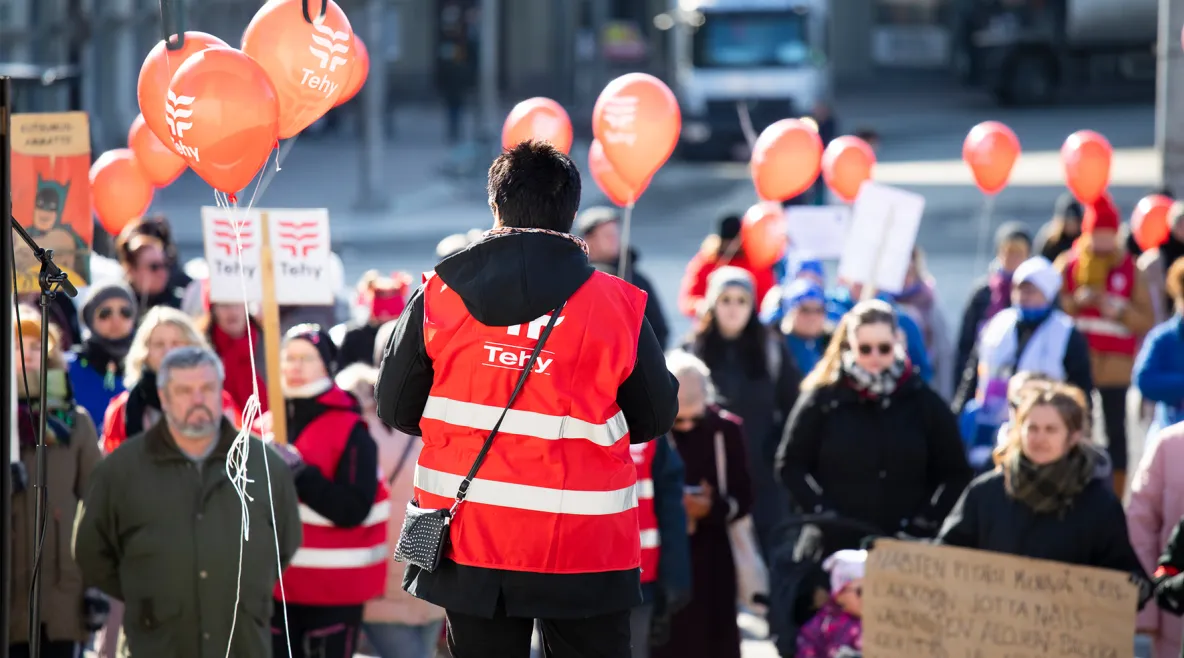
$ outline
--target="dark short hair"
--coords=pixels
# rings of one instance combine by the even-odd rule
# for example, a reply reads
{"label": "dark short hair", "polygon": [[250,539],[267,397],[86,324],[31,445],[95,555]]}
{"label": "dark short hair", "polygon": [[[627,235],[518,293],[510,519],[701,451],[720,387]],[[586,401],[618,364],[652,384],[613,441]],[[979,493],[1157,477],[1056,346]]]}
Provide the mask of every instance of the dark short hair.
{"label": "dark short hair", "polygon": [[490,205],[496,207],[501,224],[506,227],[547,229],[566,233],[571,231],[581,196],[581,181],[578,169],[570,158],[547,142],[527,141],[510,148],[497,157],[489,169],[487,190]]}

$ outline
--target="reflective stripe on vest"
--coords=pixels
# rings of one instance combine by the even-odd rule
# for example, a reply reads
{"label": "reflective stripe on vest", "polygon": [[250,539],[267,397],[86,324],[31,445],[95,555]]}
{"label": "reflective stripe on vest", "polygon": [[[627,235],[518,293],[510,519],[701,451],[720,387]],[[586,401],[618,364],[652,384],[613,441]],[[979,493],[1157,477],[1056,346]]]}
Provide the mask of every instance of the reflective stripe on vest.
{"label": "reflective stripe on vest", "polygon": [[[1138,349],[1138,338],[1121,323],[1103,317],[1099,309],[1091,307],[1079,308],[1074,320],[1075,326],[1086,338],[1091,350],[1096,352],[1120,354],[1134,356]],[[1119,264],[1113,268],[1106,278],[1106,289],[1101,293],[1123,299],[1129,303],[1132,298],[1138,272],[1132,259],[1128,253]],[[1065,269],[1065,287],[1068,294],[1072,295],[1077,288],[1076,273],[1078,259],[1075,254],[1069,261]]]}
{"label": "reflective stripe on vest", "polygon": [[[361,525],[362,527],[388,522],[391,512],[391,505],[388,499],[374,504],[366,518]],[[300,520],[304,524],[325,527],[334,527],[333,523],[313,510],[303,503],[299,503]]]}
{"label": "reflective stripe on vest", "polygon": [[645,583],[657,581],[660,553],[660,537],[654,499],[654,487],[652,477],[653,461],[657,446],[656,441],[666,439],[661,438],[645,443],[631,446],[631,453],[637,472],[638,521],[641,550],[641,582]]}
{"label": "reflective stripe on vest", "polygon": [[363,567],[384,563],[387,559],[388,550],[385,542],[372,547],[359,549],[314,549],[302,548],[297,551],[292,559],[290,567],[300,567],[312,569],[341,569]]}
{"label": "reflective stripe on vest", "polygon": [[[628,427],[616,402],[617,391],[633,370],[645,306],[646,294],[617,278],[596,272],[570,297],[526,383],[506,416],[451,525],[446,558],[466,566],[539,573],[590,573],[636,569],[640,563],[637,473],[629,453]],[[448,508],[486,437],[500,415],[550,314],[516,326],[485,326],[472,317],[459,294],[433,275],[424,282],[424,346],[433,366],[432,389],[422,417],[423,446],[414,473],[415,496],[422,509]]]}
{"label": "reflective stripe on vest", "polygon": [[1134,335],[1125,325],[1115,321],[1099,317],[1093,317],[1083,316],[1075,319],[1075,325],[1081,333],[1090,334],[1095,334],[1119,338],[1126,338]]}

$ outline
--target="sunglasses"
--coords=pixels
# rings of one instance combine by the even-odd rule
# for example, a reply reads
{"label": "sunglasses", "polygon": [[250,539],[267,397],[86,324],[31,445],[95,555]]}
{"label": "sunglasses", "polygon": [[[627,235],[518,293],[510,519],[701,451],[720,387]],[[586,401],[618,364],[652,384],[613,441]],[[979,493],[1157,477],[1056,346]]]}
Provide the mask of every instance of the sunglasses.
{"label": "sunglasses", "polygon": [[130,307],[122,306],[117,308],[105,307],[99,309],[96,316],[100,320],[106,320],[110,319],[117,314],[124,319],[132,319],[132,313]]}
{"label": "sunglasses", "polygon": [[883,356],[891,355],[896,347],[891,343],[881,343],[876,345],[868,344],[862,344],[858,346],[858,350],[861,355],[867,356],[875,352]]}
{"label": "sunglasses", "polygon": [[140,266],[152,272],[158,272],[166,269],[168,267],[165,263],[157,261],[158,262],[145,263]]}
{"label": "sunglasses", "polygon": [[674,424],[675,427],[687,427],[696,425],[704,419],[704,414],[688,417],[676,417]]}

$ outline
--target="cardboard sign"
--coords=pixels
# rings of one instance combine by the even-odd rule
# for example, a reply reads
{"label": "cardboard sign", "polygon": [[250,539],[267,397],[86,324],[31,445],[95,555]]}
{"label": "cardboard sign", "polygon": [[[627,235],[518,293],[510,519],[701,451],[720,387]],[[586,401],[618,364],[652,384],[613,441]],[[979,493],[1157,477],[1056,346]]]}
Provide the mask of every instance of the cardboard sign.
{"label": "cardboard sign", "polygon": [[206,259],[209,269],[210,301],[216,303],[242,303],[246,285],[246,301],[250,303],[261,302],[263,295],[260,273],[262,258],[262,219],[267,216],[274,263],[275,296],[278,305],[329,305],[334,303],[334,291],[330,268],[330,236],[328,211],[324,209],[226,209],[202,206],[203,235]]}
{"label": "cardboard sign", "polygon": [[879,292],[900,293],[903,289],[925,204],[924,196],[874,182],[867,182],[862,185],[853,207],[850,225],[840,258],[838,277],[844,281],[872,286]]}
{"label": "cardboard sign", "polygon": [[[54,250],[54,260],[77,288],[90,283],[89,261],[94,231],[90,195],[89,172],[91,163],[88,115],[82,111],[61,113],[14,114],[11,119],[12,139],[12,215],[42,248]],[[13,238],[16,244],[17,288],[20,293],[40,291],[37,279],[41,267],[32,252],[14,232]]]}
{"label": "cardboard sign", "polygon": [[837,259],[841,257],[850,223],[851,211],[847,206],[791,206],[786,211],[786,226],[793,251],[802,258],[821,259]]}
{"label": "cardboard sign", "polygon": [[982,551],[880,539],[870,551],[863,591],[863,654],[869,658],[1127,658],[1132,655],[1138,594],[1125,573]]}

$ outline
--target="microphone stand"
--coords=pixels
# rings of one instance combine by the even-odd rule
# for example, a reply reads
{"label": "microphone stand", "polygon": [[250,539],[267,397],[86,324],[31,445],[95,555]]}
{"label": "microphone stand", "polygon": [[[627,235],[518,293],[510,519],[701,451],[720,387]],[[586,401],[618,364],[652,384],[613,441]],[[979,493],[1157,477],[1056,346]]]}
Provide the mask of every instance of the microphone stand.
{"label": "microphone stand", "polygon": [[[11,372],[5,373],[0,384],[0,404],[5,412],[5,426],[0,436],[8,434],[16,423],[6,418],[8,414],[15,414],[16,404],[14,344],[13,316],[15,297],[12,264],[9,259],[14,257],[12,231],[0,231],[0,259],[3,263],[0,273],[0,295],[5,300],[0,306],[0,324],[3,337],[0,341],[0,361],[10,363]],[[10,118],[13,108],[11,77],[0,77],[0,216],[10,216],[11,196],[11,180],[10,163],[11,137]],[[0,655],[7,657],[10,639],[9,628],[12,601],[12,532],[6,532],[0,540],[0,610]],[[17,438],[8,435],[4,440],[2,466],[0,470],[0,518],[11,519],[13,480],[12,444]]]}
{"label": "microphone stand", "polygon": [[[42,581],[41,576],[47,514],[47,459],[45,438],[47,427],[47,375],[49,344],[49,306],[56,297],[59,290],[71,297],[77,296],[77,291],[64,272],[53,262],[53,251],[41,248],[14,217],[9,213],[11,227],[28,246],[41,264],[38,280],[41,291],[39,298],[41,347],[40,354],[38,418],[39,422],[36,452],[36,474],[30,483],[35,490],[34,561],[29,604],[30,625],[29,632],[29,654],[31,658],[41,658],[41,601]],[[8,158],[8,148],[3,157]],[[4,132],[8,134],[11,130],[6,128]],[[10,253],[14,259],[15,253]]]}

